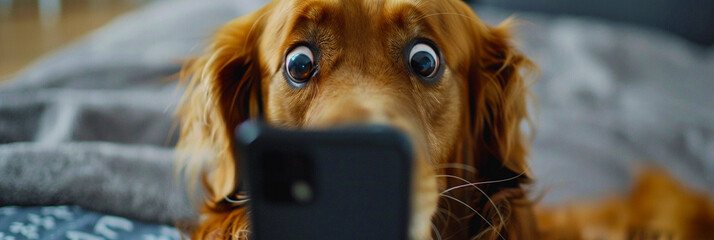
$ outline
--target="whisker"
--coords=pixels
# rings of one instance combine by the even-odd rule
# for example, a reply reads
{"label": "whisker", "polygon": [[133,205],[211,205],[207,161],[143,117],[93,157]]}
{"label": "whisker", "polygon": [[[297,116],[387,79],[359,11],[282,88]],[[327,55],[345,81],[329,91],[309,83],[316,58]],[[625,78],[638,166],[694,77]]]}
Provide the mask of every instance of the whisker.
{"label": "whisker", "polygon": [[[450,222],[450,219],[453,218],[457,223],[461,221],[461,219],[450,211],[444,208],[439,207],[436,212],[435,215],[443,224],[444,226],[448,226]],[[443,239],[444,239],[444,236],[439,237]],[[449,240],[450,237],[445,238]],[[448,202],[444,202],[447,204],[448,206]],[[432,219],[432,224],[434,224],[433,221]]]}
{"label": "whisker", "polygon": [[[488,224],[491,228],[496,229],[498,229],[496,227],[481,214],[473,208],[464,202],[454,197],[444,194],[440,194],[441,196],[446,197],[455,201],[465,206],[471,210]],[[497,231],[497,233],[501,239],[505,240],[505,238],[501,235],[500,231]]]}
{"label": "whisker", "polygon": [[[488,195],[481,189],[475,185],[471,185],[476,189],[483,194],[483,195],[489,202],[494,208],[497,215],[498,216],[501,223],[505,223],[505,220],[498,207]],[[467,183],[470,185],[472,183],[465,179],[457,176],[449,175],[437,175],[437,177],[449,177],[453,178],[458,179]],[[442,192],[442,194],[444,193],[446,192]]]}
{"label": "whisker", "polygon": [[438,240],[442,240],[441,234],[440,233],[436,227],[433,223],[433,222],[431,223],[432,229],[436,234]]}
{"label": "whisker", "polygon": [[487,184],[497,183],[504,182],[519,178],[520,177],[524,175],[530,169],[529,165],[524,171],[515,176],[504,179],[499,180],[495,180],[479,182],[466,184],[455,186],[445,190],[441,193],[444,193],[457,189],[465,187],[472,186]]}
{"label": "whisker", "polygon": [[[441,213],[458,221],[462,221],[461,220],[459,217],[447,210],[442,208],[438,208],[440,209],[437,209],[437,213]],[[444,220],[447,221],[448,221],[448,219]]]}
{"label": "whisker", "polygon": [[[444,215],[445,212],[448,212],[439,208],[437,208],[437,213],[436,211],[434,217],[439,218],[437,219],[443,222],[446,222],[448,220],[447,216]],[[431,221],[433,222],[433,218]]]}
{"label": "whisker", "polygon": [[[450,211],[447,210],[442,208],[437,208],[437,214],[444,216],[443,224],[444,228],[446,228],[450,223],[450,218],[452,218],[457,221],[454,222],[457,224],[459,224],[460,223],[462,219],[461,219]],[[448,239],[456,233],[451,233],[453,234],[447,237],[445,238]]]}

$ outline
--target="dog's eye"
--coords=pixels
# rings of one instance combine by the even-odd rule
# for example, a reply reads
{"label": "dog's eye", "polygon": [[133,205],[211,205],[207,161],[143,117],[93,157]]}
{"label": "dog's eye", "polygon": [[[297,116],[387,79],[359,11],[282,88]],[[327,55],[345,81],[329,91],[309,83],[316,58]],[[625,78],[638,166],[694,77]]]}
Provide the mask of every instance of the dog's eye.
{"label": "dog's eye", "polygon": [[427,44],[421,43],[416,43],[411,49],[409,55],[409,64],[411,71],[419,76],[427,79],[432,78],[436,76],[439,69],[440,59],[434,48]]}
{"label": "dog's eye", "polygon": [[298,84],[304,83],[309,80],[312,76],[315,68],[313,54],[309,47],[303,46],[298,46],[289,52],[286,57],[285,64],[285,70],[287,74],[291,81]]}

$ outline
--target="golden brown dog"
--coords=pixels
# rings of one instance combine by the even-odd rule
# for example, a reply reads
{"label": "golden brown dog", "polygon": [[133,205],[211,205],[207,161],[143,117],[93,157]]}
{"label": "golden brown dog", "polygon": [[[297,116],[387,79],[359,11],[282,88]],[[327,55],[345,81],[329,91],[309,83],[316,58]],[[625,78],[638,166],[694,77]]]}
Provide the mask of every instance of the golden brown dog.
{"label": "golden brown dog", "polygon": [[237,176],[235,171],[232,132],[237,125],[248,118],[261,116],[273,126],[292,129],[319,128],[345,124],[387,124],[403,130],[413,141],[415,152],[412,197],[412,216],[409,235],[413,239],[502,239],[528,239],[536,236],[534,217],[521,185],[529,181],[525,159],[528,153],[526,138],[518,125],[528,117],[526,109],[527,86],[522,74],[533,68],[533,64],[511,45],[508,22],[495,27],[485,25],[464,2],[453,0],[276,0],[257,11],[229,22],[218,31],[206,53],[187,64],[182,74],[188,79],[188,87],[178,114],[181,121],[181,137],[178,145],[189,182],[202,182],[200,189],[204,194],[200,224],[191,231],[192,239],[242,239],[250,229],[245,207],[224,200],[227,196],[233,198]]}
{"label": "golden brown dog", "polygon": [[188,63],[183,71],[184,79],[188,78],[188,87],[178,113],[181,120],[181,136],[178,147],[182,155],[182,169],[188,177],[188,182],[202,182],[198,189],[204,194],[200,223],[190,230],[193,239],[244,239],[248,236],[249,224],[245,206],[224,200],[236,197],[234,191],[238,177],[235,172],[232,133],[237,125],[248,118],[261,116],[273,126],[293,129],[330,127],[335,125],[380,123],[397,127],[409,135],[415,148],[410,239],[628,239],[712,239],[714,235],[714,204],[704,195],[689,191],[662,172],[647,173],[628,197],[572,207],[539,209],[537,219],[520,185],[530,182],[525,160],[528,152],[526,138],[518,125],[529,117],[526,110],[527,85],[523,75],[535,66],[510,44],[508,21],[494,28],[483,24],[465,3],[455,0],[276,0],[256,12],[229,22],[219,30],[205,54]]}

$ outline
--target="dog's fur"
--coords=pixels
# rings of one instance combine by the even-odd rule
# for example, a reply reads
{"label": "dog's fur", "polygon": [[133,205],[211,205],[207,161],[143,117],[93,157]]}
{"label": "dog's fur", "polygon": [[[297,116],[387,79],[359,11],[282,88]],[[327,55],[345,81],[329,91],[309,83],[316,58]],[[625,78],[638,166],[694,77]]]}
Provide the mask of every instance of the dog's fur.
{"label": "dog's fur", "polygon": [[[526,108],[527,84],[523,74],[535,69],[534,65],[510,44],[510,20],[494,28],[483,24],[467,5],[456,0],[276,0],[257,11],[228,23],[219,30],[205,54],[189,62],[181,73],[187,81],[187,89],[178,112],[181,122],[181,136],[178,146],[182,161],[180,169],[190,183],[202,183],[190,189],[203,193],[201,222],[190,230],[193,239],[244,239],[248,236],[249,224],[245,206],[224,200],[233,194],[238,177],[235,171],[232,132],[239,123],[260,115],[272,126],[292,129],[329,127],[334,125],[381,123],[401,129],[411,138],[415,150],[410,239],[621,239],[705,239],[714,236],[714,206],[707,196],[686,189],[662,172],[647,173],[627,198],[617,198],[597,204],[585,204],[570,208],[540,208],[536,215],[521,186],[530,181],[526,162],[528,137],[521,132],[519,125],[529,118]],[[444,73],[436,84],[421,82],[408,69],[403,54],[409,43],[416,38],[430,39],[443,55]],[[318,72],[307,84],[298,88],[289,85],[283,73],[285,53],[294,46],[306,43],[317,51]]]}
{"label": "dog's fur", "polygon": [[[237,176],[235,171],[232,132],[240,122],[262,114],[267,122],[277,127],[296,129],[329,127],[334,125],[378,123],[390,125],[402,130],[411,138],[415,150],[410,239],[440,238],[458,239],[483,238],[528,239],[536,235],[533,212],[520,184],[529,182],[526,164],[528,138],[521,133],[520,125],[528,116],[526,108],[527,84],[522,74],[534,68],[533,64],[511,45],[508,21],[496,27],[485,25],[464,2],[455,0],[277,0],[250,14],[229,22],[218,31],[206,53],[188,63],[182,73],[188,86],[178,113],[181,121],[181,136],[178,145],[187,182],[203,182],[198,188],[204,195],[201,220],[197,227],[191,230],[192,239],[239,239],[244,237],[249,225],[244,207],[223,200],[233,192]],[[444,73],[437,84],[427,84],[410,74],[402,52],[415,37],[434,41],[443,55]],[[319,51],[318,72],[303,88],[290,87],[282,73],[286,51],[299,43],[310,43]]]}
{"label": "dog's fur", "polygon": [[549,240],[572,239],[655,240],[714,239],[714,205],[708,196],[687,188],[664,171],[657,169],[649,169],[640,176],[633,188],[626,196],[614,196],[604,200],[595,201],[591,200],[583,203],[537,208],[537,220],[540,230],[540,238]]}

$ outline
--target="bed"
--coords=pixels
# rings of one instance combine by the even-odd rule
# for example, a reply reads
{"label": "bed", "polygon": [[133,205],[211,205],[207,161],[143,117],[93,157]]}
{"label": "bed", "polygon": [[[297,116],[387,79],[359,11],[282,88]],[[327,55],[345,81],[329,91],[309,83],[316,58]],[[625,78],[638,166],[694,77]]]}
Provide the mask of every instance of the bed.
{"label": "bed", "polygon": [[[263,2],[243,0],[215,1],[161,1],[121,17],[77,42],[32,64],[13,80],[0,86],[0,240],[35,239],[181,239],[181,234],[172,226],[194,220],[196,215],[181,185],[172,175],[172,147],[177,140],[172,114],[182,90],[173,80],[181,61],[200,52],[211,34],[220,24],[258,8]],[[541,67],[541,78],[531,86],[537,102],[531,107],[536,128],[530,164],[536,180],[532,192],[548,191],[541,204],[555,204],[577,198],[593,198],[627,189],[638,169],[651,165],[665,168],[694,188],[712,194],[714,181],[714,50],[660,30],[587,18],[520,12],[517,17],[530,23],[520,26],[518,46]],[[513,11],[478,6],[475,11],[487,22],[495,24],[511,15]]]}

